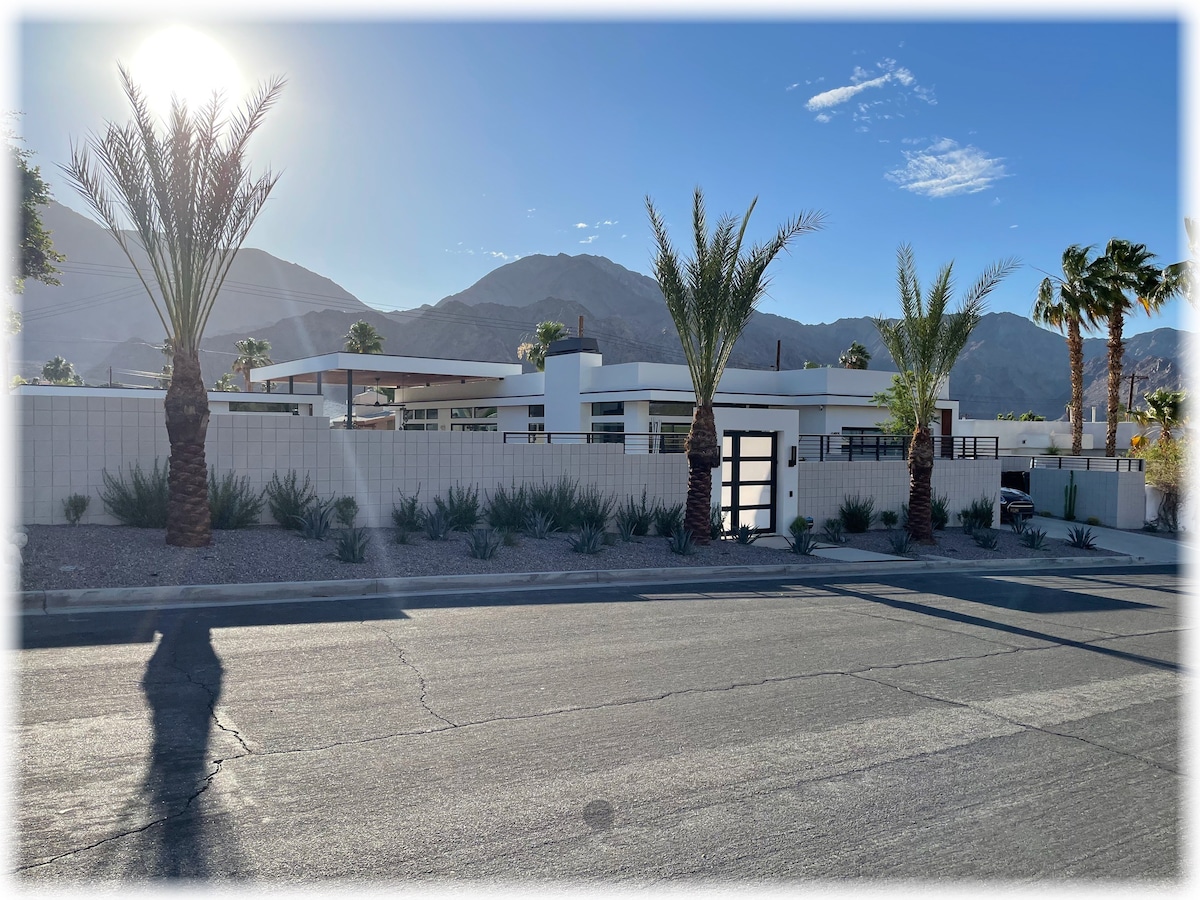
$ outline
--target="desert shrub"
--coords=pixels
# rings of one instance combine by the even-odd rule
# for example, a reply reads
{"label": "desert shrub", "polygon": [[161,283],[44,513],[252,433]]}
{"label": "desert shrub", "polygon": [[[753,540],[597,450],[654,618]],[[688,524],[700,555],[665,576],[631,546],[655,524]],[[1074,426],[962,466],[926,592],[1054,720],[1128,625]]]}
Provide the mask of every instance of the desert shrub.
{"label": "desert shrub", "polygon": [[523,528],[529,513],[528,493],[525,484],[518,487],[514,484],[509,489],[499,485],[486,501],[484,516],[491,528],[519,531]]}
{"label": "desert shrub", "polygon": [[321,503],[313,502],[303,514],[297,517],[297,528],[303,538],[321,541],[326,540],[333,524],[335,516],[333,501]]}
{"label": "desert shrub", "polygon": [[585,525],[580,528],[578,536],[570,539],[572,549],[576,552],[586,554],[597,554],[601,549],[604,542],[604,530],[593,525]]}
{"label": "desert shrub", "polygon": [[751,526],[742,524],[733,532],[735,541],[740,544],[747,545],[754,543],[759,538],[759,533],[754,530]]}
{"label": "desert shrub", "polygon": [[874,517],[874,501],[872,497],[863,498],[859,495],[845,497],[839,509],[839,517],[846,532],[851,533],[864,533],[869,529]]}
{"label": "desert shrub", "polygon": [[840,518],[827,518],[823,524],[822,536],[828,541],[832,543],[844,543],[843,529],[843,525]]}
{"label": "desert shrub", "polygon": [[618,513],[616,523],[618,537],[624,542],[633,542],[634,536],[633,523],[623,517]]}
{"label": "desert shrub", "polygon": [[976,544],[984,549],[992,550],[996,550],[998,546],[998,535],[996,531],[989,527],[976,527],[972,530],[971,535]]}
{"label": "desert shrub", "polygon": [[546,539],[550,534],[560,531],[551,514],[542,511],[529,513],[525,525],[526,532],[535,539]]}
{"label": "desert shrub", "polygon": [[259,521],[263,505],[263,491],[255,492],[251,490],[248,476],[237,477],[234,472],[229,472],[218,481],[214,469],[210,467],[208,485],[209,504],[211,516],[211,528],[216,529],[236,529],[245,528],[255,524]]}
{"label": "desert shrub", "polygon": [[447,540],[451,529],[450,522],[444,509],[436,508],[424,516],[424,529],[428,540],[443,541]]}
{"label": "desert shrub", "polygon": [[[805,522],[805,527],[791,531],[792,537],[788,542],[790,552],[799,555],[811,555],[816,546],[816,541],[811,532],[807,527]],[[802,524],[804,519],[799,519]]]}
{"label": "desert shrub", "polygon": [[[418,504],[419,488],[413,496],[409,497],[401,492],[399,502],[393,506],[392,515],[393,524],[396,529],[396,543],[407,543],[407,535],[422,530],[424,523],[424,512]],[[401,540],[399,535],[406,535],[405,539]]]}
{"label": "desert shrub", "polygon": [[898,555],[908,555],[912,549],[912,544],[911,537],[907,531],[902,530],[892,531],[889,535],[889,541],[893,552]]}
{"label": "desert shrub", "polygon": [[1087,525],[1094,526],[1101,526],[1101,521],[1098,517],[1090,516],[1085,520]]}
{"label": "desert shrub", "polygon": [[963,528],[966,533],[971,534],[977,529],[990,529],[993,523],[994,515],[994,500],[982,494],[978,499],[971,501],[968,507],[960,511],[959,516]]}
{"label": "desert shrub", "polygon": [[73,526],[78,525],[81,519],[90,504],[90,496],[74,493],[67,497],[62,502],[62,507],[64,516],[69,524]]}
{"label": "desert shrub", "polygon": [[562,530],[569,530],[576,525],[575,504],[578,487],[577,482],[563,475],[556,483],[538,485],[530,488],[528,498],[529,511],[534,514],[541,513],[547,516]]}
{"label": "desert shrub", "polygon": [[478,488],[459,484],[449,488],[445,497],[434,497],[434,503],[437,510],[443,512],[451,529],[455,531],[466,531],[476,526],[480,517]]}
{"label": "desert shrub", "polygon": [[1094,534],[1091,529],[1084,526],[1074,526],[1069,530],[1066,542],[1069,546],[1081,549],[1090,550],[1096,549]]}
{"label": "desert shrub", "polygon": [[1131,452],[1130,456],[1143,458],[1146,484],[1152,485],[1163,494],[1154,523],[1158,529],[1173,532],[1179,528],[1179,512],[1185,493],[1189,442],[1187,438],[1173,438],[1169,440],[1159,440],[1145,444]]}
{"label": "desert shrub", "polygon": [[1029,517],[1020,515],[1012,515],[1010,522],[1010,526],[1013,533],[1019,537],[1024,534],[1028,526]]}
{"label": "desert shrub", "polygon": [[693,555],[697,549],[690,531],[682,527],[682,520],[668,537],[668,546],[672,553],[686,556]]}
{"label": "desert shrub", "polygon": [[897,525],[899,518],[897,511],[891,510],[885,510],[880,512],[879,517],[881,522],[887,530],[891,530]]}
{"label": "desert shrub", "polygon": [[340,561],[350,563],[362,563],[365,559],[366,551],[371,539],[366,528],[347,527],[338,531],[335,544],[335,549],[337,557]]}
{"label": "desert shrub", "polygon": [[393,543],[400,545],[408,545],[412,543],[412,532],[405,530],[397,529],[393,535]]}
{"label": "desert shrub", "polygon": [[721,509],[720,504],[713,504],[710,509],[709,526],[710,524],[710,540],[717,540],[721,538],[724,532],[724,514]]}
{"label": "desert shrub", "polygon": [[616,504],[615,499],[609,496],[602,495],[597,485],[588,485],[578,492],[575,505],[575,523],[581,527],[592,526],[604,532]]}
{"label": "desert shrub", "polygon": [[647,504],[647,489],[643,488],[640,502],[636,502],[633,497],[628,497],[626,503],[619,508],[616,513],[616,522],[620,531],[621,522],[627,522],[632,536],[646,536],[653,522],[654,514],[653,509]]}
{"label": "desert shrub", "polygon": [[475,558],[484,560],[492,558],[501,544],[503,539],[501,534],[494,529],[476,527],[469,531],[467,537],[467,544],[469,555]]}
{"label": "desert shrub", "polygon": [[346,528],[353,528],[359,509],[356,499],[352,496],[347,495],[338,498],[332,502],[335,516],[339,524]]}
{"label": "desert shrub", "polygon": [[668,537],[683,529],[684,519],[684,503],[678,503],[670,506],[660,505],[655,508],[653,516],[655,530],[658,535]]}
{"label": "desert shrub", "polygon": [[788,529],[790,534],[795,537],[802,533],[806,533],[810,531],[809,523],[805,517],[801,516],[796,516],[790,524]]}
{"label": "desert shrub", "polygon": [[1045,550],[1046,533],[1043,529],[1030,528],[1019,536],[1019,541],[1026,547],[1035,550]]}
{"label": "desert shrub", "polygon": [[317,499],[309,477],[306,473],[303,485],[298,485],[298,476],[296,470],[290,470],[282,479],[276,471],[265,489],[269,511],[278,524],[285,528],[297,530],[300,522],[309,508]]}
{"label": "desert shrub", "polygon": [[165,528],[167,519],[168,487],[168,474],[167,467],[160,468],[156,458],[152,471],[148,474],[143,472],[138,463],[130,464],[128,482],[122,475],[112,476],[104,469],[102,476],[105,487],[100,496],[106,511],[123,524],[143,528]]}
{"label": "desert shrub", "polygon": [[931,517],[934,530],[943,530],[949,521],[948,497],[933,495],[931,499]]}

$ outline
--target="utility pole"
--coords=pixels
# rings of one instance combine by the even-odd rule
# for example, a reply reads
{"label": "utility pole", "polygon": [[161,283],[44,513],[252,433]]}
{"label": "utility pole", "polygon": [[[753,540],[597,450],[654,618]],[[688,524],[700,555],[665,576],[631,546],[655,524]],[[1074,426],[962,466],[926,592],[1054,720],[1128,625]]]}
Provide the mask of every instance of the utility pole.
{"label": "utility pole", "polygon": [[1145,375],[1138,375],[1132,372],[1128,377],[1130,382],[1129,395],[1127,406],[1127,414],[1131,415],[1133,410],[1133,399],[1135,380],[1148,380],[1149,376]]}
{"label": "utility pole", "polygon": [[775,368],[776,371],[780,371],[781,357],[781,340],[777,340]]}

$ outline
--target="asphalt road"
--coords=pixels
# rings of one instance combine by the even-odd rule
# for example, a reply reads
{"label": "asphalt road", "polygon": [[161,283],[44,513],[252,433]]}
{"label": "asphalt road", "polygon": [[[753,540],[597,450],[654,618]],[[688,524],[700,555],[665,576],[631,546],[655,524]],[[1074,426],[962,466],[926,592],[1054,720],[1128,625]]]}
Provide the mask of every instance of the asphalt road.
{"label": "asphalt road", "polygon": [[1114,878],[1174,883],[1183,876],[1179,739],[1184,582],[1175,566],[1045,572],[941,573],[592,589],[22,617],[11,659],[15,681],[9,875],[25,888],[178,876],[296,885],[326,878],[449,885],[551,880],[571,884],[661,885],[685,880],[762,885],[815,878],[1062,884]]}

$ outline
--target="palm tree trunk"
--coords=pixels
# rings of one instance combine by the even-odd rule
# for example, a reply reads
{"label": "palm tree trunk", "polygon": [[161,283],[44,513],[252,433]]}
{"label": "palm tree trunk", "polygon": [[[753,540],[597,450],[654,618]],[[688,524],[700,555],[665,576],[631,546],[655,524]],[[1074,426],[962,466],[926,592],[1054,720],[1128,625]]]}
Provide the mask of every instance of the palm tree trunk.
{"label": "palm tree trunk", "polygon": [[694,543],[705,546],[710,543],[710,516],[712,481],[712,470],[721,464],[720,446],[717,437],[713,412],[711,405],[698,406],[694,409],[693,420],[685,445],[689,468],[688,491],[685,510],[684,527],[691,532]]}
{"label": "palm tree trunk", "polygon": [[1106,422],[1107,427],[1105,457],[1114,457],[1116,449],[1117,420],[1122,376],[1122,363],[1124,346],[1123,337],[1123,313],[1117,309],[1109,315],[1108,366],[1108,392]]}
{"label": "palm tree trunk", "polygon": [[187,547],[208,546],[211,542],[211,518],[208,500],[207,469],[205,454],[205,439],[209,416],[207,396],[196,351],[187,352],[176,349],[173,361],[173,375],[165,401],[166,424],[170,447],[166,544]]}
{"label": "palm tree trunk", "polygon": [[920,425],[914,432],[909,452],[910,492],[907,530],[913,540],[929,543],[933,542],[931,480],[934,462],[934,449],[932,435],[927,425]]}
{"label": "palm tree trunk", "polygon": [[1083,382],[1083,344],[1080,323],[1072,318],[1068,323],[1068,343],[1071,387],[1071,415],[1072,443],[1071,456],[1080,456],[1082,452]]}

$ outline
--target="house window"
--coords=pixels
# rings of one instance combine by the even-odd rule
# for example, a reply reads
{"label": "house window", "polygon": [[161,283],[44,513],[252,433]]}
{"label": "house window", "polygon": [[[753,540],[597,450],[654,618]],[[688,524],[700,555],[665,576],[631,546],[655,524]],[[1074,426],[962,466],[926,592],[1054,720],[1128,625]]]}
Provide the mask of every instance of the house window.
{"label": "house window", "polygon": [[690,424],[664,422],[659,424],[658,451],[664,453],[684,453],[684,444],[690,429]]}
{"label": "house window", "polygon": [[694,409],[694,404],[687,402],[657,401],[651,400],[649,404],[649,416],[682,417],[692,418]]}
{"label": "house window", "polygon": [[458,431],[484,432],[488,431],[493,432],[497,431],[497,425],[493,423],[492,424],[473,422],[461,422],[451,424],[451,431]]}
{"label": "house window", "polygon": [[605,416],[624,416],[624,401],[616,401],[614,402],[598,402],[592,403],[592,417]]}
{"label": "house window", "polygon": [[593,435],[592,442],[597,443],[624,443],[624,427],[623,423],[593,423],[592,428]]}
{"label": "house window", "polygon": [[528,408],[528,417],[532,419],[541,419],[545,417],[545,406],[540,404],[538,405],[530,405]]}

